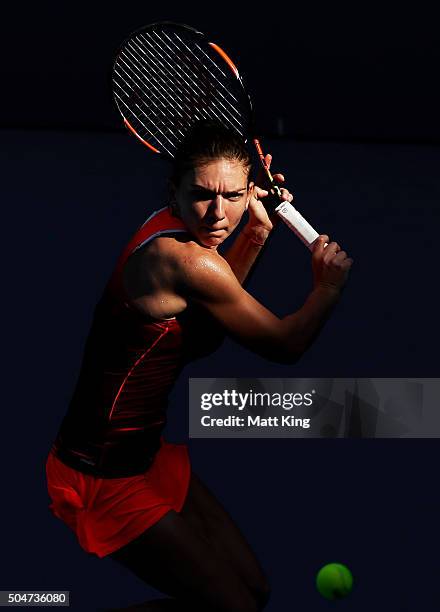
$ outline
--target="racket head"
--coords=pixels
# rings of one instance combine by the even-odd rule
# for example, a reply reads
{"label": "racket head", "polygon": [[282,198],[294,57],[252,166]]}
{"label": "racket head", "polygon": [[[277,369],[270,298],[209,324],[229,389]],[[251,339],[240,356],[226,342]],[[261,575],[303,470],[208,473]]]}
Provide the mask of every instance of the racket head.
{"label": "racket head", "polygon": [[124,40],[117,52],[112,71],[112,88],[116,105],[128,130],[153,152],[172,159],[191,127],[199,120],[214,120],[236,132],[246,141],[252,125],[252,103],[236,66],[219,45],[210,42],[204,34],[187,25],[167,21],[150,24],[137,30]]}

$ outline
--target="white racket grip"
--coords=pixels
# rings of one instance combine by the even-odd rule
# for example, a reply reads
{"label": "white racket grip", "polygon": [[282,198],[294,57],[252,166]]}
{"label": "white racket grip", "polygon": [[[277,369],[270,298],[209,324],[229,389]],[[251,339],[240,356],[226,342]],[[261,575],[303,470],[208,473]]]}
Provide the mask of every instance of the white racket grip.
{"label": "white racket grip", "polygon": [[284,222],[302,241],[310,250],[313,250],[313,243],[319,235],[316,231],[293,206],[289,201],[283,201],[276,207],[275,211]]}

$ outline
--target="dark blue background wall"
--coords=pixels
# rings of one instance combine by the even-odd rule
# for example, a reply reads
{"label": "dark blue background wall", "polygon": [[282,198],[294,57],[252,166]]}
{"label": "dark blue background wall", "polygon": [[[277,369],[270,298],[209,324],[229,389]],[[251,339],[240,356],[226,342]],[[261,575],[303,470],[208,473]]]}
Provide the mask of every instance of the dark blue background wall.
{"label": "dark blue background wall", "polygon": [[[151,591],[111,561],[93,558],[81,550],[66,527],[49,513],[43,466],[75,382],[93,308],[125,240],[152,210],[166,202],[165,168],[128,135],[118,132],[106,80],[112,51],[131,28],[167,17],[201,27],[241,58],[255,90],[275,167],[285,171],[299,208],[318,228],[339,240],[355,258],[351,280],[337,309],[316,343],[296,367],[273,365],[228,341],[215,355],[186,369],[172,396],[168,439],[181,442],[187,439],[187,381],[189,376],[360,377],[436,377],[438,373],[438,301],[439,149],[417,143],[438,141],[436,82],[432,77],[439,53],[432,46],[434,23],[422,9],[410,14],[366,6],[353,9],[290,6],[290,21],[285,8],[271,9],[272,20],[244,4],[232,21],[226,3],[209,19],[191,7],[168,7],[166,14],[128,1],[123,12],[102,4],[43,4],[27,7],[26,19],[18,6],[6,13],[2,75],[2,123],[5,128],[34,128],[1,131],[1,165],[3,172],[3,348],[2,543],[0,589],[70,589],[74,610],[89,611],[146,600]],[[273,581],[274,595],[268,611],[333,609],[314,592],[314,574],[322,564],[334,560],[346,563],[353,571],[357,585],[352,597],[337,604],[341,610],[431,611],[440,608],[438,548],[440,502],[437,483],[438,440],[363,440],[195,440],[190,443],[193,466],[233,515],[256,550]],[[284,227],[280,227],[248,289],[280,316],[302,304],[311,283],[309,253]],[[289,138],[273,139],[277,115],[284,118]],[[264,56],[273,78],[268,86],[256,61]],[[95,133],[85,127],[111,130]]]}
{"label": "dark blue background wall", "polygon": [[2,21],[0,77],[4,88],[0,101],[0,126],[61,126],[117,129],[119,120],[112,106],[109,83],[110,70],[117,47],[130,32],[145,24],[161,20],[169,20],[186,23],[201,30],[230,53],[244,75],[254,97],[262,132],[276,135],[282,118],[283,132],[298,139],[378,140],[438,142],[440,138],[438,115],[440,92],[437,75],[440,53],[437,18],[426,2],[394,5],[386,2],[280,2],[263,7],[248,1],[225,0],[215,5],[195,1],[151,3],[128,0],[122,3],[77,1],[57,3],[52,0],[26,4],[10,3],[3,9]]}
{"label": "dark blue background wall", "polygon": [[[148,597],[143,584],[108,561],[91,558],[78,547],[68,529],[49,514],[43,464],[74,386],[92,310],[123,243],[153,208],[165,202],[165,168],[128,135],[73,133],[8,132],[2,134],[5,203],[4,332],[3,433],[2,588],[71,588],[75,610],[94,610],[105,605],[121,605]],[[439,608],[433,589],[439,565],[436,549],[440,503],[436,483],[438,442],[434,440],[210,440],[193,440],[190,445],[194,467],[234,515],[259,554],[274,583],[275,595],[269,610],[284,610],[288,605],[323,611],[330,607],[314,593],[313,576],[320,565],[333,559],[348,563],[356,576],[357,588],[351,599],[338,605],[343,609],[360,611],[383,605],[388,610],[411,610],[422,601],[424,611]],[[229,341],[212,357],[188,367],[172,395],[168,439],[186,441],[188,376],[342,376],[437,376],[436,265],[439,185],[437,181],[438,149],[418,146],[305,144],[268,141],[267,146],[295,189],[298,205],[320,229],[337,237],[356,258],[351,279],[342,300],[317,342],[296,366],[281,366],[264,361]],[[309,253],[283,225],[267,251],[249,289],[280,316],[299,306],[310,288]]]}

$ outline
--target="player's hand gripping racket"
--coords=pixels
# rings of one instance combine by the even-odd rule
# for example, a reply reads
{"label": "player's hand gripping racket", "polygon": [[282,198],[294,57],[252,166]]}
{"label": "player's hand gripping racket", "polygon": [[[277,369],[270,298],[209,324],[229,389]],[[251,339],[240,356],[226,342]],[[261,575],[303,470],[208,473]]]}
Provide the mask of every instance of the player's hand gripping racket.
{"label": "player's hand gripping racket", "polygon": [[[253,133],[253,115],[251,99],[245,89],[237,68],[225,52],[217,45],[209,41],[205,35],[188,26],[169,22],[160,22],[143,27],[129,36],[120,47],[114,64],[112,77],[114,98],[127,128],[145,145],[152,151],[173,159],[177,149],[191,127],[196,121],[205,119],[216,120],[239,133],[245,140],[252,138],[273,192],[281,198],[281,193],[266,165],[260,144]],[[289,202],[283,200],[274,210],[310,249],[318,234],[313,228]]]}

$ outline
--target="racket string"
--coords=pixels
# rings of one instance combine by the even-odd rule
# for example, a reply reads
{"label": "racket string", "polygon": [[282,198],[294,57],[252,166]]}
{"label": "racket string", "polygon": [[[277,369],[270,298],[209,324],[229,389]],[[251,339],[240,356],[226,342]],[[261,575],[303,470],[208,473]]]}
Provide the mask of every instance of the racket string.
{"label": "racket string", "polygon": [[[149,84],[150,88],[148,91],[152,91],[157,100],[163,105],[163,97],[158,98],[155,87],[153,83],[149,78],[147,74],[139,67],[139,71],[145,79]],[[183,125],[187,119],[191,117],[189,113],[179,104],[177,102],[177,106],[187,115],[186,120],[183,115],[179,110],[172,106],[171,107],[168,102],[165,106],[167,111],[171,110],[174,111],[181,116]],[[165,95],[165,100],[167,100],[168,93],[164,86],[159,84],[160,88],[161,88]],[[163,115],[167,116],[166,111],[162,110]],[[136,61],[135,56],[132,60]],[[154,76],[158,76],[156,73]],[[182,136],[184,135],[181,131]],[[144,101],[145,105],[147,103]]]}
{"label": "racket string", "polygon": [[[182,56],[179,55],[180,62],[176,62],[176,53],[164,43],[166,49],[158,47],[163,53],[165,57],[159,56],[165,61],[176,76],[176,79],[180,86],[188,92],[192,102],[196,103],[201,101],[205,98],[206,94],[198,84],[196,80],[194,80],[201,76],[193,74],[187,71],[192,68],[182,62]],[[205,109],[199,103],[197,110],[204,111]],[[182,73],[187,77],[188,81],[182,78]],[[205,113],[205,118],[210,118],[206,115]]]}
{"label": "racket string", "polygon": [[[154,58],[151,58],[151,62],[155,67],[156,69],[153,75],[160,80],[159,86],[163,92],[167,101],[170,93],[167,89],[167,83],[160,74],[160,70],[157,70],[157,66],[154,62]],[[174,96],[174,101],[176,101],[176,97],[181,103],[177,103],[177,105],[180,109],[182,111],[186,114],[187,118],[191,118],[191,116],[181,104],[185,104],[185,100],[179,96]],[[147,65],[146,60],[142,60],[146,68],[149,68],[148,63]],[[183,119],[183,115],[177,111],[180,115]],[[155,85],[151,84],[153,90]],[[139,46],[140,51],[144,51],[140,48]]]}
{"label": "racket string", "polygon": [[[196,44],[195,46],[218,70],[227,81],[228,79],[229,78],[225,74],[220,68],[199,45]],[[223,83],[210,71],[211,74],[214,78],[231,98],[233,99],[235,103],[239,104],[239,101],[235,97]]]}
{"label": "racket string", "polygon": [[[166,98],[166,103],[171,109],[170,100],[174,103],[176,99],[182,104],[181,108],[185,111],[192,124],[195,115],[195,119],[204,118],[208,118],[208,114],[202,108],[197,109],[201,111],[202,117],[198,117],[194,110],[193,102],[198,93],[189,89],[176,68],[168,62],[166,57],[158,56],[156,49],[153,48],[155,55],[153,55],[148,49],[144,47],[146,52],[149,53],[150,61],[158,72],[162,71],[162,74],[178,86],[165,90]],[[186,98],[182,95],[178,95],[179,86]],[[187,128],[189,122],[183,122],[182,125]],[[163,78],[160,79],[164,82]],[[149,44],[147,40],[145,42]]]}
{"label": "racket string", "polygon": [[[199,94],[205,96],[206,94],[197,83],[197,79],[200,78],[200,74],[191,73],[187,71],[184,71],[186,76],[190,79],[191,83],[199,90]],[[167,57],[170,61],[175,61],[176,54],[173,49],[169,47],[165,41],[162,41],[159,37],[159,40],[165,45],[166,49],[159,47],[161,51],[165,53]],[[231,112],[228,113],[235,122],[238,125],[234,125],[228,118],[229,117],[223,115],[223,117],[230,125],[234,130],[239,131],[240,134],[243,135],[240,130],[241,125],[238,119],[233,116]],[[207,105],[211,106],[212,105],[216,110],[220,112],[220,117],[217,113],[213,113],[215,119],[221,120],[222,110],[217,106],[215,98],[212,98]],[[183,68],[184,65],[190,72],[194,66],[194,62],[191,62],[189,65],[182,62],[180,62],[179,67]],[[200,59],[195,56],[198,61],[211,76],[218,82],[219,82],[206,67]],[[204,81],[210,85],[210,81],[202,72],[201,74],[205,77]],[[197,91],[193,88],[191,88],[196,95],[195,100],[198,100],[197,95]],[[227,112],[227,109],[218,101],[223,107]],[[183,59],[180,55],[178,59]],[[157,38],[158,34],[154,32]],[[216,90],[216,93],[222,94]]]}
{"label": "racket string", "polygon": [[[164,150],[171,156],[173,156],[173,155],[165,145],[162,142],[161,143],[157,137],[157,133],[156,132],[152,133],[139,118],[138,116],[133,113],[133,112],[118,95],[118,94],[115,93],[115,97],[117,97],[120,101],[127,109],[132,116],[136,121],[136,122],[140,123],[145,130],[150,136],[158,141],[161,145]],[[124,117],[124,113],[120,113],[123,115]],[[132,121],[131,117],[130,118]]]}
{"label": "racket string", "polygon": [[[159,62],[159,70],[161,67],[166,76],[168,73],[168,78],[175,82],[176,82],[180,75],[176,69],[170,64],[168,64],[169,68],[166,67],[162,61],[161,63],[161,57],[154,56],[148,49],[144,49],[149,53],[151,63],[158,69],[158,64],[155,62]],[[171,99],[175,99],[176,95],[181,103],[186,105],[191,112],[192,109],[188,101],[189,100],[178,95],[178,88],[168,88],[168,90],[165,90],[167,97],[167,101],[171,96]],[[179,86],[186,85],[184,81],[180,80],[179,82]]]}
{"label": "racket string", "polygon": [[[135,105],[143,115],[164,137],[172,147],[174,150],[178,146],[179,138],[174,142],[159,127],[155,125],[154,121],[148,116],[144,109],[139,106],[138,102],[135,102]],[[169,130],[169,122],[163,119],[167,117],[167,113],[152,100],[153,104],[162,118],[155,116],[154,117],[156,121],[160,121],[166,129],[171,135],[174,133]],[[126,108],[130,111],[134,118],[147,130],[148,134],[153,136],[161,144],[162,144],[157,135],[157,130],[153,133],[145,124],[123,100],[121,100]],[[131,77],[124,68],[119,64],[119,68],[123,71],[127,78],[138,88],[138,83],[136,79],[143,81],[130,66],[125,62],[123,62],[128,69],[132,71],[136,78]],[[134,94],[138,96],[138,101],[142,102],[148,111],[150,107],[144,99],[141,99],[138,92],[115,70],[116,73],[123,82],[126,85],[132,90]],[[115,81],[115,82],[122,90],[125,96],[130,100],[133,97],[129,94]],[[184,134],[174,120],[174,128],[178,127],[178,130],[183,138]],[[187,121],[184,121],[182,116],[181,126],[187,124]],[[171,151],[166,149],[167,153],[172,155]],[[190,115],[186,113],[188,118],[191,119]],[[119,56],[119,62],[123,61]],[[155,95],[156,98],[159,102],[159,98]],[[169,112],[169,108],[165,109]]]}
{"label": "racket string", "polygon": [[[227,89],[203,62],[180,38],[177,33],[175,38],[178,38],[189,52],[194,56],[197,61],[197,63],[202,65],[203,67],[214,80],[230,94],[230,93]],[[229,103],[221,92],[217,90],[216,93],[222,97],[225,101],[238,115],[240,117],[241,115],[230,102]],[[229,109],[228,109],[222,105],[226,112],[228,112],[232,119],[241,127],[241,125],[237,118],[233,116]],[[172,42],[168,35],[166,35],[168,39]],[[238,101],[232,96],[235,102]],[[231,126],[235,129],[238,128],[235,126]],[[227,76],[222,72],[223,76]],[[220,105],[222,103],[219,101]],[[215,104],[215,100],[213,103]]]}
{"label": "racket string", "polygon": [[[195,79],[191,79],[191,77],[187,70],[186,72],[185,70],[185,74],[199,90],[201,94],[204,94],[203,90],[200,88],[194,80]],[[169,54],[165,52],[168,58],[172,57],[170,55],[174,51],[165,43],[166,46],[170,53],[170,54]],[[211,71],[209,71],[206,67],[204,64],[202,64],[206,70],[208,70],[209,73],[209,74],[215,78]],[[237,125],[240,125],[235,117],[230,113],[231,118],[239,124]],[[234,129],[238,130],[237,126],[235,124],[235,126],[231,124],[231,127],[234,127]],[[215,118],[220,119],[220,117],[215,113],[214,112]],[[196,94],[197,96],[197,92],[192,88],[192,93]],[[148,80],[148,77],[142,71],[142,73],[147,80]],[[194,57],[198,60],[200,61],[198,57],[193,53]],[[188,63],[186,67],[189,69],[193,67],[192,66],[188,66]],[[203,113],[206,119],[208,117],[206,113]],[[202,107],[198,109],[202,111],[204,110],[203,107]],[[185,47],[190,51],[191,51],[187,46],[186,44]],[[217,78],[216,80],[217,82],[222,85],[218,80]],[[218,110],[221,112],[219,108],[217,107],[216,106],[217,110]],[[173,41],[167,37],[170,41],[172,43]],[[223,106],[225,105],[222,105],[225,110],[228,110]],[[137,45],[140,50],[142,49]],[[161,58],[164,59],[166,62],[166,58]],[[225,119],[228,119],[226,116]],[[179,36],[179,40],[181,40],[180,38]],[[197,75],[195,75],[196,77],[197,79]],[[162,51],[164,51],[163,48]],[[170,68],[172,67],[171,65]]]}
{"label": "racket string", "polygon": [[[156,108],[158,113],[163,117],[160,119],[155,115],[156,120],[161,121],[168,131],[168,122],[163,119],[163,118],[167,118],[167,113],[151,99],[152,104]],[[137,97],[145,106],[148,111],[150,107],[147,102],[139,96],[142,90],[139,92],[134,89],[118,72],[117,74],[121,79],[133,92]],[[134,102],[146,119],[147,119],[155,126],[154,122],[152,120],[145,110],[139,106],[138,102]],[[131,80],[138,90],[138,84],[136,80],[128,74],[126,70],[119,64],[120,69],[123,71],[127,78]],[[162,135],[167,139],[168,143],[174,148],[178,145],[170,139],[162,130],[159,130]],[[125,66],[134,73],[137,79],[142,80],[128,64],[119,57],[117,61],[123,62]],[[131,111],[141,124],[146,128],[145,124],[134,114],[132,109]],[[129,100],[132,96],[124,92],[128,96]],[[159,99],[153,92],[153,93],[158,101]],[[157,134],[155,134],[155,135],[157,139]],[[151,134],[150,129],[149,132]]]}
{"label": "racket string", "polygon": [[219,59],[208,43],[205,51],[200,33],[186,32],[181,26],[161,25],[160,29],[155,27],[137,33],[121,48],[114,67],[115,98],[122,114],[127,116],[136,134],[146,141],[153,140],[155,144],[172,158],[194,121],[201,119],[214,119],[244,136],[249,126],[249,101],[237,72],[233,77]]}
{"label": "racket string", "polygon": [[[147,114],[136,104],[140,111],[153,125],[155,132],[151,131],[133,110],[127,103],[118,96],[118,97],[131,114],[143,127],[147,132],[161,144],[168,154],[172,155],[171,151],[157,138],[157,131],[159,131],[172,146],[174,148],[177,146],[172,142],[156,123],[152,122]],[[119,75],[125,84],[131,89],[132,89],[130,85]],[[117,82],[115,84],[119,86],[126,96],[129,96]]]}
{"label": "racket string", "polygon": [[[124,72],[128,79],[132,79],[135,88],[132,87],[129,82],[125,81],[125,79],[117,72],[121,79],[133,92],[137,99],[141,101],[148,109],[148,105],[145,100],[141,99],[140,92],[136,91],[138,89],[138,85],[136,81],[127,73],[120,64],[119,68]],[[165,116],[164,111],[160,107],[155,104],[154,99],[151,99],[152,104],[156,107],[159,113]],[[135,71],[127,63],[120,58],[120,63],[125,65],[128,70]],[[153,90],[151,95],[155,98],[158,98]],[[131,99],[132,96],[129,93],[128,95]],[[138,107],[138,102],[134,102]],[[135,68],[136,72],[138,70]]]}

